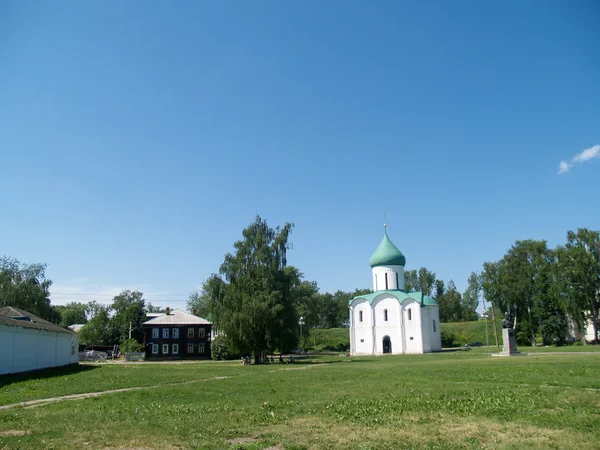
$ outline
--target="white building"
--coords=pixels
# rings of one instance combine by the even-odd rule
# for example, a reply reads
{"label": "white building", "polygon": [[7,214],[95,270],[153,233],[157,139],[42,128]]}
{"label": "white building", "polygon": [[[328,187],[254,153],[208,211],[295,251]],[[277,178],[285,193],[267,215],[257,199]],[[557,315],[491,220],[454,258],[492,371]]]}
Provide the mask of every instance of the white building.
{"label": "white building", "polygon": [[1,307],[0,312],[0,374],[5,374],[22,372],[66,365],[78,362],[78,343],[77,334],[65,328],[60,327],[25,311],[11,307]]}
{"label": "white building", "polygon": [[367,355],[417,353],[425,353],[441,351],[441,340],[439,322],[439,308],[434,299],[420,292],[404,292],[404,268],[406,260],[404,256],[388,237],[385,230],[383,239],[371,257],[370,264],[372,271],[373,293],[356,297],[349,302],[350,318],[350,346],[352,355]]}

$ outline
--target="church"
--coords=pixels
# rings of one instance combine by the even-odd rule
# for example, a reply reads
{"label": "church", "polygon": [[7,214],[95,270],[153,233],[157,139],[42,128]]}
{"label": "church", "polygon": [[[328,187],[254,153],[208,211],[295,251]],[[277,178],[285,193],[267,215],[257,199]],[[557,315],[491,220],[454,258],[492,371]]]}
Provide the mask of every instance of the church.
{"label": "church", "polygon": [[384,237],[369,260],[372,271],[373,293],[356,297],[349,301],[350,323],[350,345],[351,355],[410,354],[417,354],[441,351],[441,339],[439,323],[439,309],[435,300],[421,292],[404,292],[404,268],[406,261],[405,257],[389,238],[384,224]]}

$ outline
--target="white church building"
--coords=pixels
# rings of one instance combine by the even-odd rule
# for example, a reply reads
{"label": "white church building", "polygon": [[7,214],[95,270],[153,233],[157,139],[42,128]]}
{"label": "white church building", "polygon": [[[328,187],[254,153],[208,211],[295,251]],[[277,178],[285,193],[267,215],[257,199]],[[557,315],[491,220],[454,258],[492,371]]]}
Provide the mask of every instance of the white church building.
{"label": "white church building", "polygon": [[383,239],[371,257],[370,264],[372,271],[373,293],[356,297],[349,302],[350,322],[350,349],[352,355],[409,354],[415,354],[441,351],[441,339],[439,323],[439,308],[434,299],[420,292],[404,292],[404,268],[406,261],[405,257],[389,238],[385,229]]}

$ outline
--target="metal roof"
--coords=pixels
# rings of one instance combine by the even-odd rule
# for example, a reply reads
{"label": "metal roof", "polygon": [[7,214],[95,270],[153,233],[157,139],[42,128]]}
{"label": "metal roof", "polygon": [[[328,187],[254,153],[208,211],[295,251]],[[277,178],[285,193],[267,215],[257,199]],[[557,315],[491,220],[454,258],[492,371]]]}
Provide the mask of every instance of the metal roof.
{"label": "metal roof", "polygon": [[171,310],[168,315],[166,313],[142,323],[142,325],[154,326],[155,325],[211,325],[211,322],[205,319],[188,313],[177,309]]}
{"label": "metal roof", "polygon": [[33,329],[43,330],[53,332],[59,332],[72,334],[72,331],[54,324],[26,311],[9,306],[9,307],[0,307],[0,324],[10,326]]}

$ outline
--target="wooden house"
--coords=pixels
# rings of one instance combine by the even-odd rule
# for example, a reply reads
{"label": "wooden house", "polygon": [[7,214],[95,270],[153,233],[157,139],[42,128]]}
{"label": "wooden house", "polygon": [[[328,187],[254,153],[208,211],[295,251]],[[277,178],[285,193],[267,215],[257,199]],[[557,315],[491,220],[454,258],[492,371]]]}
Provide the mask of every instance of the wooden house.
{"label": "wooden house", "polygon": [[147,359],[211,359],[211,340],[212,324],[208,320],[177,309],[166,308],[166,312],[150,319],[141,325],[145,335],[145,355]]}

